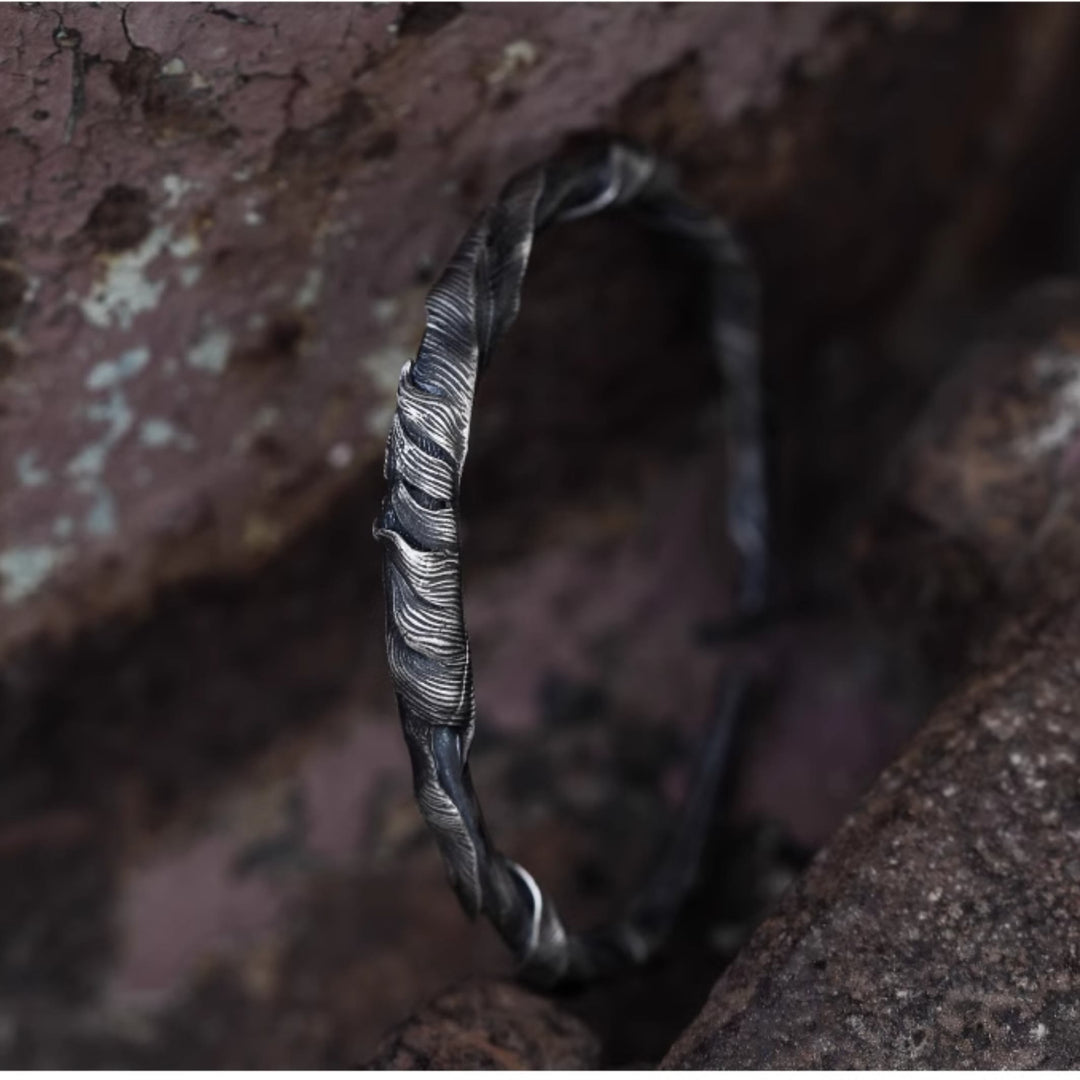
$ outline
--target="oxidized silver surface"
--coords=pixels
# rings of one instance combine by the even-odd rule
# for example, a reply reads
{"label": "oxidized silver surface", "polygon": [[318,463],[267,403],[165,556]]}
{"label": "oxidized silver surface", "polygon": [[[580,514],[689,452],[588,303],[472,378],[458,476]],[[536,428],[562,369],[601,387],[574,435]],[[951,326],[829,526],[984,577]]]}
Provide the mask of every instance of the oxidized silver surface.
{"label": "oxidized silver surface", "polygon": [[476,379],[518,312],[523,280],[534,238],[542,228],[616,207],[629,207],[645,225],[684,239],[709,266],[702,285],[710,291],[713,342],[726,376],[729,447],[728,528],[741,562],[736,614],[758,614],[765,601],[767,509],[761,432],[757,285],[745,257],[727,227],[682,199],[668,171],[646,153],[620,142],[611,142],[525,171],[513,178],[469,231],[428,297],[426,330],[416,357],[402,371],[385,463],[388,490],[374,533],[383,544],[387,650],[421,810],[436,838],[455,889],[469,914],[486,913],[521,962],[524,977],[545,984],[594,978],[650,956],[665,937],[694,876],[718,779],[745,686],[737,675],[725,685],[693,789],[667,848],[624,918],[609,928],[572,936],[532,877],[490,843],[467,764],[476,715],[469,643],[463,617],[457,508],[460,480],[467,451]]}

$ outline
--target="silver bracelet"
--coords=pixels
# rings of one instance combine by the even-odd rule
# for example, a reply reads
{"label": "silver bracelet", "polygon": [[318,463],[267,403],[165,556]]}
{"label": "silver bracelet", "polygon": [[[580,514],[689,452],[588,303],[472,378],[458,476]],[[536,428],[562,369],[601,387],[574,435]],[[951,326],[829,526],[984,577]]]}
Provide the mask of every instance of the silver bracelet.
{"label": "silver bracelet", "polygon": [[457,515],[460,480],[467,450],[476,379],[519,310],[522,283],[535,235],[545,226],[624,206],[647,226],[684,241],[707,267],[713,343],[725,377],[729,453],[728,530],[741,562],[734,613],[750,617],[762,612],[767,586],[767,504],[762,435],[757,281],[730,228],[681,197],[670,171],[649,154],[616,140],[560,157],[516,175],[468,232],[428,297],[425,334],[415,358],[403,368],[384,466],[388,489],[373,534],[383,543],[387,652],[421,811],[436,838],[451,881],[468,914],[486,913],[519,960],[523,977],[542,985],[594,979],[648,958],[664,940],[694,879],[733,726],[745,695],[746,678],[736,673],[725,680],[693,784],[670,841],[625,916],[610,926],[584,934],[568,934],[552,904],[527,871],[495,849],[486,829],[467,765],[476,715],[468,636],[464,624]]}

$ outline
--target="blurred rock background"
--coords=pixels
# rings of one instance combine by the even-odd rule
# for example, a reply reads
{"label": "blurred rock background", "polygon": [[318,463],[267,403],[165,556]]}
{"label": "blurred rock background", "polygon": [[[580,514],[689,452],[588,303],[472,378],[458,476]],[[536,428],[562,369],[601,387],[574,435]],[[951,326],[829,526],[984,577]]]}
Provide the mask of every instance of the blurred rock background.
{"label": "blurred rock background", "polygon": [[[939,753],[919,741],[860,805],[860,798],[945,695],[972,704],[938,713],[918,739],[948,738],[988,707],[978,687],[1022,656],[1067,657],[1071,641],[1076,393],[1078,15],[1060,6],[439,4],[13,5],[0,12],[0,928],[0,1060],[12,1065],[342,1066],[364,1064],[657,1064],[751,932],[849,813],[856,818],[748,948],[670,1062],[779,1062],[799,1035],[780,1033],[748,987],[774,963],[821,971],[797,945],[848,903],[909,923],[904,906],[844,889],[898,819],[938,833],[949,824],[895,806]],[[771,678],[741,743],[699,891],[666,957],[628,979],[548,1004],[503,984],[510,966],[493,934],[461,915],[416,812],[382,651],[378,551],[369,537],[397,374],[419,339],[425,290],[469,222],[513,170],[595,130],[633,136],[676,162],[693,195],[737,224],[757,256],[765,290],[768,406],[783,616],[747,642],[721,638],[733,568],[723,533],[722,388],[705,350],[692,266],[618,220],[596,220],[549,235],[538,245],[521,316],[480,390],[465,498],[466,592],[481,715],[473,770],[499,843],[541,877],[575,925],[614,911],[662,834],[716,679],[728,663],[756,662]],[[937,1031],[933,1001],[889,1031],[892,1047],[931,1048],[930,1064],[1000,1063],[1012,1020],[957,1012]],[[1076,1063],[1055,1033],[1075,1003],[1058,997],[1013,1025],[1037,1050],[1011,1063]],[[824,1037],[803,1063],[876,1064],[875,1047]],[[796,982],[812,1022],[829,1023],[816,1005],[866,983],[842,968],[829,985]],[[1040,706],[1071,739],[1061,688]],[[962,774],[966,791],[1001,780],[992,764]],[[1067,894],[1048,883],[1046,911],[1069,919]],[[1005,923],[1018,897],[1005,892],[986,925]],[[1039,799],[1075,800],[1067,776]],[[994,961],[961,949],[954,960],[994,971]],[[1018,953],[1050,946],[1020,935]]]}

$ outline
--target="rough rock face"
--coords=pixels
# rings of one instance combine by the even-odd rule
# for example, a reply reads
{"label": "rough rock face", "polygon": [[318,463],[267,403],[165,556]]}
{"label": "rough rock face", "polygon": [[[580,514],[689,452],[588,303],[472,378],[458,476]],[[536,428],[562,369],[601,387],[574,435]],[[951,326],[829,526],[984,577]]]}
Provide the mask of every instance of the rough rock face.
{"label": "rough rock face", "polygon": [[[914,743],[886,773],[787,900],[717,985],[703,1012],[667,1055],[666,1066],[688,1068],[1076,1068],[1080,1063],[1080,812],[1077,781],[1080,758],[1080,610],[1076,606],[1080,403],[1078,399],[1080,292],[1075,284],[1062,283],[1034,291],[1008,313],[932,402],[895,471],[894,508],[918,522],[926,543],[907,545],[904,580],[924,583],[913,616],[932,623],[950,586],[952,610],[966,609],[966,625],[1018,611],[994,635],[985,626],[977,636],[979,673],[942,705]],[[958,550],[974,581],[986,587],[971,589],[956,571]],[[900,569],[902,544],[895,544],[891,568]]]}
{"label": "rough rock face", "polygon": [[[6,477],[0,506],[0,651],[48,631],[65,634],[112,611],[138,609],[166,582],[257,567],[308,524],[377,460],[397,375],[418,333],[423,285],[477,210],[513,169],[545,155],[569,133],[601,128],[636,136],[681,161],[697,193],[756,227],[777,295],[796,287],[807,310],[857,304],[889,287],[948,208],[972,197],[972,155],[992,128],[998,157],[981,174],[1001,179],[1032,136],[1072,37],[1068,15],[1032,19],[886,8],[838,17],[828,5],[593,8],[589,5],[438,9],[324,5],[316,13],[254,6],[72,7],[57,14],[41,6],[4,11],[0,39],[16,44],[3,71],[1,257],[0,474]],[[1022,49],[1039,45],[1039,81],[1025,68]],[[869,250],[861,238],[886,218],[891,226]],[[888,146],[890,168],[873,164]]]}
{"label": "rough rock face", "polygon": [[551,1002],[510,983],[474,983],[446,992],[389,1035],[367,1067],[382,1069],[593,1069],[599,1063],[600,1045],[595,1036],[579,1021]]}
{"label": "rough rock face", "polygon": [[5,478],[0,514],[0,650],[47,629],[66,632],[104,614],[144,603],[162,582],[255,566],[293,537],[378,458],[398,374],[421,328],[423,286],[476,211],[511,171],[549,152],[568,132],[611,125],[634,86],[692,56],[709,71],[688,88],[703,126],[728,122],[748,106],[775,103],[786,68],[815,44],[832,15],[828,6],[780,12],[710,9],[673,16],[660,5],[632,9],[514,8],[469,11],[448,4],[438,20],[411,7],[331,5],[312,11],[184,5],[167,9],[75,6],[56,14],[43,7],[4,11],[0,40],[18,44],[4,70],[2,142],[3,240],[0,476]]}
{"label": "rough rock face", "polygon": [[1080,620],[1075,614],[1047,629],[1026,651],[945,704],[908,752],[888,771],[775,916],[767,922],[717,985],[701,1014],[663,1061],[671,1068],[843,1068],[847,1069],[1076,1068],[1080,1063],[1080,880],[1077,764],[1080,759],[1080,718],[1075,714],[1080,685],[1076,659]]}
{"label": "rough rock face", "polygon": [[[949,651],[970,644],[974,621],[985,618],[987,608],[1030,609],[1037,604],[1066,604],[1073,600],[1080,573],[1077,434],[1080,430],[1080,283],[1061,278],[1028,288],[981,326],[977,343],[938,390],[893,462],[888,495],[860,538],[867,579],[878,603],[892,614],[917,620],[932,650]],[[941,664],[945,655],[934,655],[931,661]]]}

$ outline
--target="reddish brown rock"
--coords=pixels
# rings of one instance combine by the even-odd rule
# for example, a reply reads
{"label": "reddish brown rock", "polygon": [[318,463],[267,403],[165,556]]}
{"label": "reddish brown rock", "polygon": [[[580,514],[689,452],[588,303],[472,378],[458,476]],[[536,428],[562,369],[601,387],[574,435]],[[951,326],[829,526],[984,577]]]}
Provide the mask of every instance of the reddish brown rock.
{"label": "reddish brown rock", "polygon": [[1028,290],[989,324],[967,358],[936,393],[919,424],[911,432],[892,479],[895,503],[927,527],[978,557],[997,591],[1029,606],[1033,599],[1072,600],[1080,570],[1080,545],[1075,530],[1080,507],[1080,283],[1064,280]]}
{"label": "reddish brown rock", "polygon": [[[806,311],[861,303],[891,286],[943,216],[972,195],[971,151],[993,131],[999,159],[980,173],[993,188],[1035,137],[1073,37],[1068,14],[1024,16],[881,8],[837,17],[829,6],[550,6],[418,9],[324,4],[317,12],[181,4],[168,7],[11,7],[0,18],[0,37],[20,43],[3,72],[2,175],[5,263],[0,518],[0,652],[45,631],[66,632],[113,612],[143,606],[165,582],[256,567],[309,524],[378,458],[395,379],[420,327],[422,286],[475,212],[514,168],[550,152],[569,132],[606,127],[640,138],[680,160],[699,195],[754,226],[777,296],[796,290]],[[1031,80],[1022,49],[1039,42],[1040,79]],[[892,223],[870,251],[861,241],[883,219]],[[872,165],[888,149],[888,170]]]}
{"label": "reddish brown rock", "polygon": [[945,678],[970,661],[985,646],[1006,613],[1027,614],[1073,602],[1080,577],[1080,393],[1080,284],[1064,279],[1028,289],[992,317],[983,319],[974,339],[945,383],[938,389],[896,456],[877,512],[863,530],[856,545],[865,581],[879,609],[897,626],[905,626],[919,642],[932,668]]}
{"label": "reddish brown rock", "polygon": [[722,1069],[1075,1068],[1080,1064],[1080,868],[1076,778],[1080,749],[1080,727],[1075,706],[1080,690],[1076,660],[1080,620],[1076,614],[1056,623],[1019,655],[997,657],[1001,665],[950,700],[884,776],[793,892],[716,985],[703,1011],[666,1056],[665,1067]]}
{"label": "reddish brown rock", "polygon": [[[441,9],[437,18],[414,9],[328,5],[309,13],[252,5],[241,11],[186,4],[165,8],[9,8],[1,17],[0,38],[21,43],[3,73],[2,215],[12,237],[0,302],[7,333],[1,405],[0,649],[146,602],[162,582],[256,566],[295,535],[379,457],[396,379],[421,326],[423,286],[473,215],[513,168],[543,155],[570,130],[606,125],[629,87],[709,41],[713,123],[733,117],[748,100],[774,101],[787,63],[812,45],[831,15],[828,7],[774,15],[706,9],[673,17],[660,5],[631,10],[558,8]],[[747,69],[734,79],[725,73],[749,34],[763,42]],[[599,33],[608,44],[595,55],[590,42]]]}
{"label": "reddish brown rock", "polygon": [[368,1067],[382,1069],[594,1069],[599,1062],[599,1042],[580,1021],[564,1012],[551,1001],[531,993],[512,983],[472,983],[445,993],[387,1037]]}
{"label": "reddish brown rock", "polygon": [[[950,630],[959,637],[932,660],[979,660],[979,672],[941,706],[907,751],[890,767],[782,906],[717,984],[706,1007],[664,1060],[672,1068],[1038,1068],[1071,1069],[1080,1065],[1080,877],[1077,766],[1080,759],[1080,637],[1077,472],[1080,428],[1078,400],[1080,289],[1065,282],[1031,291],[998,319],[930,404],[895,466],[893,508],[876,527],[892,604],[940,643]],[[888,526],[906,513],[911,528],[891,536]],[[957,623],[941,625],[946,608],[964,615]]]}

